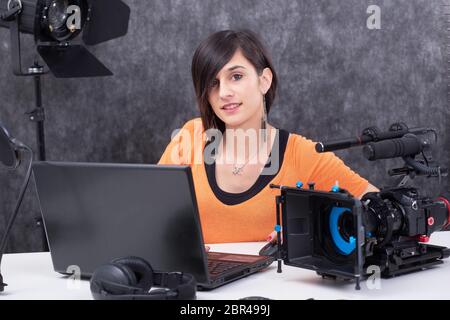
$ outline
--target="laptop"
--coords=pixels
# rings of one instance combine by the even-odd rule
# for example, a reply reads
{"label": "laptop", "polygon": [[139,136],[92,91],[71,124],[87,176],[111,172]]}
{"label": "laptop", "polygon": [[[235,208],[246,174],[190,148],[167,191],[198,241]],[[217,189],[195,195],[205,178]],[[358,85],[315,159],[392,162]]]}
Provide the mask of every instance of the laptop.
{"label": "laptop", "polygon": [[34,178],[54,270],[63,274],[73,274],[73,270],[79,270],[82,277],[89,278],[97,267],[114,259],[127,256],[135,256],[142,257],[150,263],[154,270],[169,272],[181,271],[194,274],[200,289],[212,289],[256,272],[270,265],[275,259],[265,256],[222,253],[205,251],[191,170],[189,166],[57,162],[36,162],[33,166]]}

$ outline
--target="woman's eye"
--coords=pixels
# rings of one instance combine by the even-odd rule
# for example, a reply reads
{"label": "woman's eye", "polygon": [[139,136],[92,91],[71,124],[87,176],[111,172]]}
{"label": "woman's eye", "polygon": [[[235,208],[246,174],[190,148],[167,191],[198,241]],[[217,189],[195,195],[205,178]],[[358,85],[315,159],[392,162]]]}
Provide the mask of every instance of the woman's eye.
{"label": "woman's eye", "polygon": [[242,77],[243,76],[239,74],[235,74],[232,76],[234,80],[240,80]]}

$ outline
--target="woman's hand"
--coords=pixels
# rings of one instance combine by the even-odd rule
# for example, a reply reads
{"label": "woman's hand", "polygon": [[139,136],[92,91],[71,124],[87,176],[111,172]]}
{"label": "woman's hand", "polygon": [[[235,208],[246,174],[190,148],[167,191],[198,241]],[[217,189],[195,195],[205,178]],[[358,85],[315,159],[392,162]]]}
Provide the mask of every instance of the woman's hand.
{"label": "woman's hand", "polygon": [[[277,241],[277,233],[278,232],[274,231],[272,232],[271,232],[268,236],[266,240],[267,242],[276,243]],[[281,239],[282,237],[282,232],[281,234]]]}

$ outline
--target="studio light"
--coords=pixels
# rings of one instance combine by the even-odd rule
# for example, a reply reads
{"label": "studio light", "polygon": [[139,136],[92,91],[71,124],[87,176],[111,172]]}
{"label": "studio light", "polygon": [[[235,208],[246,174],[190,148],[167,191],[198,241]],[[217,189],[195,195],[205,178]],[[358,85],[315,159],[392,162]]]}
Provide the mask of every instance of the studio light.
{"label": "studio light", "polygon": [[20,33],[34,35],[37,51],[55,77],[63,78],[105,76],[113,74],[96,57],[89,52],[83,44],[94,45],[123,36],[127,33],[130,13],[130,8],[120,0],[0,0],[0,26],[9,28],[11,33],[11,42],[13,70],[16,75],[35,75],[37,71],[42,74],[42,70],[34,70],[30,68],[27,72],[23,72],[21,64],[20,41]]}
{"label": "studio light", "polygon": [[[8,28],[10,32],[11,48],[11,58],[13,73],[18,76],[32,76],[34,81],[35,101],[35,109],[26,113],[31,121],[36,123],[37,141],[37,157],[39,161],[46,161],[45,134],[44,126],[45,114],[42,99],[41,76],[51,72],[56,78],[72,78],[109,76],[113,73],[86,49],[85,45],[94,45],[126,35],[130,16],[130,8],[120,0],[0,0],[0,27]],[[21,34],[33,34],[37,52],[45,62],[48,69],[43,66],[35,59],[33,64],[26,70],[22,70],[21,47]],[[7,166],[13,168],[18,166],[18,147],[7,139],[8,135],[7,130],[0,130],[0,161]],[[47,241],[44,235],[44,251],[48,251]],[[3,239],[3,248],[0,248],[0,261],[6,239]],[[38,219],[37,224],[42,227],[42,220]],[[0,275],[0,292],[2,288],[1,273]],[[6,62],[2,61],[1,70]],[[32,153],[32,149],[27,148]]]}

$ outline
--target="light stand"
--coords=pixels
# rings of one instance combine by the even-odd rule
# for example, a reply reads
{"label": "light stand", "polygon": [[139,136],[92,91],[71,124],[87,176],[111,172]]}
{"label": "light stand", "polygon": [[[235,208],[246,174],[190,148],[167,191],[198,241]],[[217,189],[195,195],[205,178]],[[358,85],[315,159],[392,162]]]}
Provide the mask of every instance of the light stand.
{"label": "light stand", "polygon": [[[34,80],[35,102],[35,109],[27,113],[29,120],[36,123],[37,143],[37,154],[40,161],[46,161],[45,134],[44,122],[45,114],[42,101],[41,76],[49,72],[36,61],[26,72],[22,72],[20,40],[20,33],[34,35],[37,51],[56,78],[71,78],[109,76],[113,73],[106,67],[82,45],[71,43],[78,35],[82,34],[82,42],[87,45],[94,45],[123,36],[127,33],[130,13],[130,8],[120,0],[0,0],[0,27],[10,28],[12,63],[13,73],[18,76],[32,76]],[[44,250],[48,252],[48,244],[44,231],[43,236]],[[42,217],[36,223],[43,229]],[[73,16],[77,17],[72,20]]]}
{"label": "light stand", "polygon": [[[11,169],[15,169],[19,166],[21,159],[21,152],[26,151],[29,153],[30,157],[29,163],[25,179],[20,190],[18,199],[13,212],[9,219],[1,240],[0,247],[0,266],[1,264],[2,257],[5,250],[9,234],[17,216],[31,176],[33,159],[33,153],[32,149],[16,139],[12,139],[5,128],[0,125],[0,162]],[[3,277],[0,272],[0,292],[4,291],[4,287],[8,284],[3,283]]]}
{"label": "light stand", "polygon": [[[36,60],[26,73],[22,71],[21,60],[20,31],[20,15],[23,9],[21,1],[9,2],[9,10],[2,17],[4,21],[8,21],[10,25],[11,43],[12,48],[11,53],[12,53],[13,71],[16,76],[33,76],[34,80],[35,96],[35,109],[27,113],[29,120],[36,123],[38,160],[42,161],[46,161],[45,140],[45,133],[44,126],[45,114],[44,109],[42,106],[42,99],[41,76],[48,73],[48,71],[44,72],[44,67],[40,65]],[[45,245],[48,242],[44,241]]]}
{"label": "light stand", "polygon": [[43,66],[39,65],[37,61],[29,69],[29,75],[34,77],[35,99],[35,109],[27,113],[29,120],[36,123],[37,140],[38,160],[41,161],[46,161],[45,140],[45,131],[44,129],[45,113],[42,102],[41,76],[45,74]]}
{"label": "light stand", "polygon": [[[46,161],[45,138],[45,132],[44,128],[45,112],[42,106],[42,99],[41,76],[49,72],[44,72],[44,68],[36,60],[26,73],[22,72],[21,59],[20,32],[19,33],[20,14],[22,10],[22,3],[20,1],[11,3],[11,6],[8,11],[1,16],[2,20],[10,22],[10,30],[11,38],[13,71],[16,76],[33,76],[34,80],[35,96],[35,109],[30,112],[26,113],[29,117],[29,120],[36,123],[37,151],[39,161]],[[43,225],[44,224],[41,217],[36,220],[36,225],[41,229],[43,237],[42,241],[43,245],[43,251],[49,251],[48,244]],[[0,250],[0,264],[1,262],[1,258],[6,246],[6,238],[4,238]],[[26,190],[27,183],[22,191],[19,203],[21,202]],[[0,291],[3,291],[4,285],[0,284]],[[8,226],[4,234],[6,235],[9,233]],[[2,282],[1,273],[0,275],[0,282]],[[32,152],[31,149],[27,147]]]}
{"label": "light stand", "polygon": [[[43,66],[39,65],[36,60],[32,67],[29,68],[29,75],[33,76],[34,80],[35,96],[35,109],[27,113],[29,120],[36,123],[36,129],[38,161],[46,161],[45,136],[44,124],[45,118],[45,111],[42,105],[42,95],[41,80],[41,76],[45,74]],[[42,233],[43,241],[43,251],[49,251],[48,242],[45,234],[43,222],[42,217],[39,217],[36,221],[37,226],[41,229]]]}

